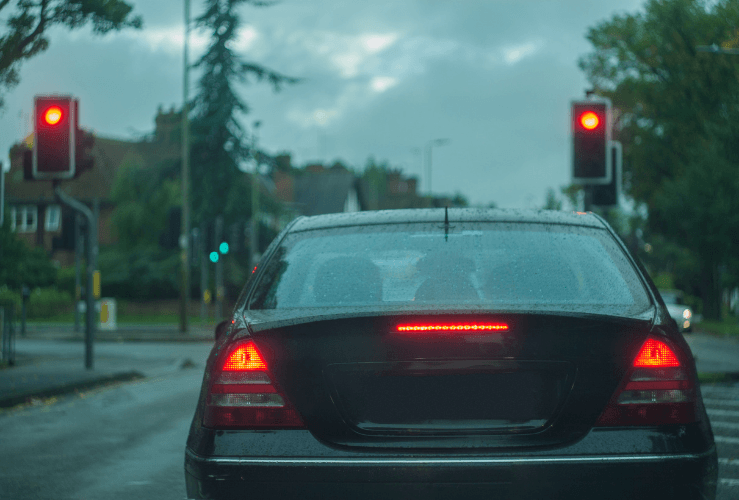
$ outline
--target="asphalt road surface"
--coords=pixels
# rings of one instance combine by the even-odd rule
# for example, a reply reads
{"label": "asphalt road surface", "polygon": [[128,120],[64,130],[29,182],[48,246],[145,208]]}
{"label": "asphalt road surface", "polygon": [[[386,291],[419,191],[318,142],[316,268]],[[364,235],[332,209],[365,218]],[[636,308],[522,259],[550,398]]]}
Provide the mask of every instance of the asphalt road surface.
{"label": "asphalt road surface", "polygon": [[[206,344],[173,345],[151,344],[101,345],[101,351],[135,357],[138,361],[147,360],[154,366],[160,363],[153,376],[141,381],[100,388],[77,395],[48,400],[43,403],[0,412],[0,499],[104,500],[111,499],[164,500],[185,498],[183,473],[184,445],[201,383],[204,361],[210,346]],[[716,437],[720,460],[719,500],[739,499],[739,384],[703,386],[703,393]],[[191,359],[196,366],[185,367],[164,363],[172,359]],[[65,355],[63,348],[49,348],[49,352]]]}

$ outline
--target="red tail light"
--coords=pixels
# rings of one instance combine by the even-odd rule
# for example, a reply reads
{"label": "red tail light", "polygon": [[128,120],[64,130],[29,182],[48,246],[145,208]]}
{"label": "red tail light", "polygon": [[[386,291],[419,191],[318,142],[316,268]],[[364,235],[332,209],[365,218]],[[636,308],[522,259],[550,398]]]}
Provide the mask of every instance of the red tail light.
{"label": "red tail light", "polygon": [[680,362],[675,350],[663,341],[650,337],[641,348],[624,380],[599,418],[596,426],[618,426],[678,424],[696,422],[696,400],[694,383],[689,376],[688,370]]}
{"label": "red tail light", "polygon": [[228,355],[212,378],[203,419],[203,426],[213,428],[246,429],[260,428],[293,428],[305,426],[298,413],[282,394],[278,392],[273,383],[266,363],[253,341],[241,341],[231,348]]}

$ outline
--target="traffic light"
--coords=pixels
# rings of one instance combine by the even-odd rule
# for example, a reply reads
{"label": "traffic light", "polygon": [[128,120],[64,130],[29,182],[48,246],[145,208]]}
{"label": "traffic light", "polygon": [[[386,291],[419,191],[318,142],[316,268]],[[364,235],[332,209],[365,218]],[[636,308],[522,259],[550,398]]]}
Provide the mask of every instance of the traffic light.
{"label": "traffic light", "polygon": [[212,263],[217,263],[219,259],[219,253],[215,251],[211,252],[210,251],[209,257]]}
{"label": "traffic light", "polygon": [[588,100],[573,102],[571,108],[573,148],[573,168],[572,179],[574,184],[609,184],[612,177],[612,163],[609,145],[611,133],[610,126],[610,100]]}
{"label": "traffic light", "polygon": [[224,255],[229,253],[229,245],[228,243],[224,241],[225,242],[221,242],[219,246],[219,252]]}
{"label": "traffic light", "polygon": [[32,175],[35,180],[71,179],[75,177],[76,169],[76,149],[77,144],[76,133],[78,126],[77,106],[78,101],[68,96],[36,96],[34,102],[34,137],[32,155]]}

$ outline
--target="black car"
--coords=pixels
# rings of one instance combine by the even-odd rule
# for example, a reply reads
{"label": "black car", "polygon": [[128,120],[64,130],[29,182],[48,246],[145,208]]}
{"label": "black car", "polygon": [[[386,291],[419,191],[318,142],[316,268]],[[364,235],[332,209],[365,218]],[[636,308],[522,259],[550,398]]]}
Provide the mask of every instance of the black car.
{"label": "black car", "polygon": [[598,215],[560,212],[459,209],[422,209],[329,215],[296,219],[273,242],[241,295],[227,330],[218,337],[209,360],[186,448],[185,470],[188,498],[299,499],[314,498],[379,499],[472,498],[714,499],[717,480],[717,453],[701,397],[692,353],[659,300],[654,285],[609,226]]}

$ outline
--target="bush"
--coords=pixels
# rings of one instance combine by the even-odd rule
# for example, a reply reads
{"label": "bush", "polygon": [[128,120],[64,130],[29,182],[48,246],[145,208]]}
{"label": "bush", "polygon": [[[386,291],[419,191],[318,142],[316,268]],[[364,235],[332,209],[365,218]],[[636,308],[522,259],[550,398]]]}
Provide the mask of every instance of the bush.
{"label": "bush", "polygon": [[31,293],[27,306],[27,318],[32,319],[36,319],[53,317],[73,310],[74,304],[72,295],[65,291],[60,291],[55,288],[35,288]]}
{"label": "bush", "polygon": [[2,286],[0,289],[0,307],[6,307],[15,305],[16,310],[20,310],[21,298],[20,292],[13,291],[6,286]]}
{"label": "bush", "polygon": [[153,247],[141,247],[130,250],[125,250],[117,248],[109,248],[101,249],[98,261],[98,267],[101,272],[101,278],[102,296],[131,300],[144,300],[177,298],[179,294],[179,256],[177,251],[169,251]]}

